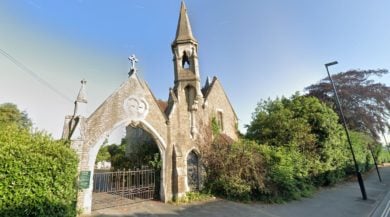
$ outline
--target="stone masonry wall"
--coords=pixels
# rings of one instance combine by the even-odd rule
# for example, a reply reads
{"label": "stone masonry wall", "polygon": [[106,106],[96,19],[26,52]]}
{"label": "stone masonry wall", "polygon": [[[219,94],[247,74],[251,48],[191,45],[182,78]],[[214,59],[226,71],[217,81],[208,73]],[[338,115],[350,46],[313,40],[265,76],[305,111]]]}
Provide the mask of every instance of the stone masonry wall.
{"label": "stone masonry wall", "polygon": [[237,117],[222,86],[218,79],[214,78],[216,79],[213,84],[205,102],[207,104],[206,109],[207,109],[207,113],[211,116],[210,119],[213,117],[217,118],[217,112],[220,111],[223,113],[223,132],[234,140],[238,140],[237,130],[237,126],[238,122]]}

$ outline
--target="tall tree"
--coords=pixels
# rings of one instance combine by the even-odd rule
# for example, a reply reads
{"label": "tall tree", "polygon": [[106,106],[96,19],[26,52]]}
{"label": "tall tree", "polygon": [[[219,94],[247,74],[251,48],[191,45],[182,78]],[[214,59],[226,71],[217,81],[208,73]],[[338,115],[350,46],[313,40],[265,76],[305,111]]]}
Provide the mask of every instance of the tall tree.
{"label": "tall tree", "polygon": [[[377,70],[352,70],[345,72],[341,72],[332,76],[334,82],[340,99],[342,108],[349,128],[358,131],[371,134],[375,139],[379,139],[380,135],[390,128],[388,120],[390,116],[390,87],[376,81],[371,78],[374,77],[378,78],[388,73],[388,70],[384,69],[379,69]],[[328,78],[324,78],[316,84],[311,85],[305,88],[309,96],[314,96],[328,104],[340,115],[335,102],[333,89]]]}
{"label": "tall tree", "polygon": [[285,148],[292,153],[297,152],[294,157],[297,161],[301,156],[307,171],[308,175],[313,178],[313,181],[320,185],[324,182],[332,183],[344,175],[342,169],[347,163],[349,155],[341,125],[338,122],[338,116],[332,109],[315,97],[307,97],[296,94],[289,98],[285,98],[261,101],[252,115],[252,121],[247,127],[246,137],[258,143],[278,148]]}
{"label": "tall tree", "polygon": [[28,116],[26,112],[22,111],[19,110],[15,104],[11,103],[2,103],[4,104],[0,104],[0,124],[15,124],[21,127],[25,128],[29,128],[32,126],[32,122]]}
{"label": "tall tree", "polygon": [[252,122],[247,126],[247,132],[246,137],[254,140],[260,144],[264,144],[272,146],[282,146],[297,147],[302,150],[308,151],[319,152],[331,144],[342,143],[341,139],[342,129],[338,122],[337,114],[333,110],[317,99],[313,97],[307,97],[296,94],[290,98],[284,98],[272,100],[261,101],[252,115]]}

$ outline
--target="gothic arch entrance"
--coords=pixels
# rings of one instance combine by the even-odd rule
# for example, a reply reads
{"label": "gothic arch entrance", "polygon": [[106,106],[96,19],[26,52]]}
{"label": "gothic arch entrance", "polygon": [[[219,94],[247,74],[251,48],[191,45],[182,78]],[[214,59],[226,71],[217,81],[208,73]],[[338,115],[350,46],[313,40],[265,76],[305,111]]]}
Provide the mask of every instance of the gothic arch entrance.
{"label": "gothic arch entrance", "polygon": [[[115,140],[115,136],[127,135],[127,129],[130,128],[139,129],[139,130],[147,133],[156,145],[161,158],[161,169],[157,172],[161,175],[156,176],[156,171],[152,169],[141,168],[138,170],[128,170],[117,173],[112,173],[100,178],[108,180],[109,184],[99,187],[104,191],[115,191],[110,199],[118,199],[118,193],[129,196],[127,199],[142,199],[141,194],[145,193],[143,198],[152,199],[155,195],[153,190],[157,188],[151,184],[155,183],[159,183],[159,191],[157,194],[160,200],[165,200],[165,184],[166,182],[164,174],[165,158],[165,149],[166,145],[164,141],[150,124],[143,120],[139,121],[126,120],[117,124],[107,133],[102,134],[95,144],[90,146],[88,153],[88,165],[90,173],[90,184],[89,188],[83,190],[84,192],[83,197],[84,211],[89,212],[93,209],[98,208],[93,206],[94,205],[93,200],[99,198],[93,198],[93,191],[95,186],[94,183],[94,170],[96,158],[99,150],[103,145],[104,141],[112,139]],[[133,189],[137,186],[144,186],[145,188],[141,189]],[[129,190],[126,192],[132,192],[132,196],[122,190]],[[152,189],[146,190],[147,186]],[[121,205],[123,204],[117,203],[115,205]],[[106,181],[104,180],[99,180],[99,182]],[[157,177],[159,180],[155,180]]]}
{"label": "gothic arch entrance", "polygon": [[[112,207],[120,206],[147,200],[160,199],[160,181],[162,164],[160,152],[155,140],[147,131],[140,127],[129,125],[125,129],[117,128],[113,133],[112,138],[106,139],[105,143],[98,153],[96,161],[93,179],[92,210],[97,210]],[[104,166],[110,164],[110,169]],[[122,135],[124,130],[126,135]]]}

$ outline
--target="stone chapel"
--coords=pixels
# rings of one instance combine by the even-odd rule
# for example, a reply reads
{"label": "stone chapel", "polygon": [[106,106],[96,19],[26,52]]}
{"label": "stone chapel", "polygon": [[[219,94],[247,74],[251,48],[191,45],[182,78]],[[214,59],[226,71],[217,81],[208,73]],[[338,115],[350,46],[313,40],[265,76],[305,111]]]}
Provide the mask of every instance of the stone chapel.
{"label": "stone chapel", "polygon": [[167,101],[157,100],[149,88],[146,82],[137,75],[134,56],[130,57],[132,64],[128,79],[97,108],[91,115],[87,116],[85,112],[87,101],[85,90],[86,81],[83,80],[79,93],[75,102],[75,107],[73,115],[66,116],[64,125],[63,138],[70,140],[71,147],[75,150],[79,157],[79,164],[78,169],[80,173],[89,172],[89,187],[78,191],[77,206],[86,213],[91,212],[92,200],[92,186],[95,161],[98,152],[104,141],[116,132],[120,132],[125,136],[130,132],[126,130],[129,126],[141,128],[150,134],[155,141],[161,154],[162,164],[160,186],[160,198],[164,203],[175,197],[179,198],[187,192],[199,187],[189,179],[187,164],[189,158],[201,159],[199,148],[199,143],[212,142],[205,139],[206,135],[202,135],[204,128],[211,128],[212,119],[216,120],[223,135],[234,140],[238,138],[237,130],[238,118],[220,82],[216,77],[206,80],[205,85],[201,85],[198,54],[198,42],[194,36],[191,27],[185,4],[182,1],[178,21],[176,34],[171,46],[173,56],[174,76],[173,88],[169,88],[169,96]]}

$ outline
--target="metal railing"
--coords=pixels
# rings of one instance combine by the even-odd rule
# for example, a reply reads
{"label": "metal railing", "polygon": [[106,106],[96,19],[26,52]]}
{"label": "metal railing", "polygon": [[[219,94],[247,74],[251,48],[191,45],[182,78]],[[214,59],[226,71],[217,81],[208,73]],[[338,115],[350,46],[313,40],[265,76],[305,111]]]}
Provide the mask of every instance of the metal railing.
{"label": "metal railing", "polygon": [[154,198],[156,189],[155,186],[155,170],[151,169],[145,169],[141,170],[125,170],[113,172],[95,172],[93,179],[93,200],[92,209],[94,210],[129,204],[146,200],[150,200]]}

